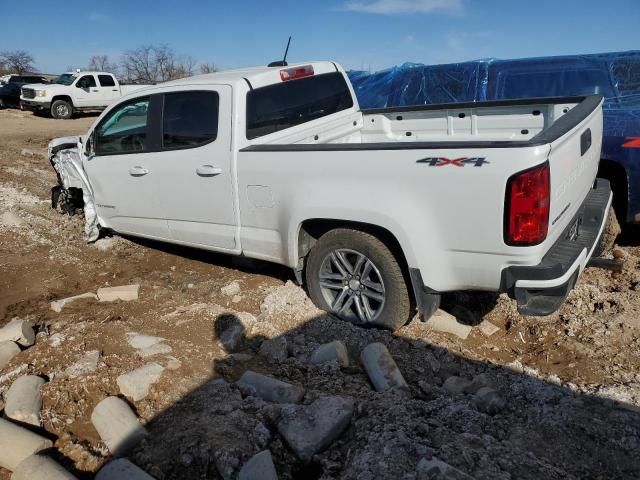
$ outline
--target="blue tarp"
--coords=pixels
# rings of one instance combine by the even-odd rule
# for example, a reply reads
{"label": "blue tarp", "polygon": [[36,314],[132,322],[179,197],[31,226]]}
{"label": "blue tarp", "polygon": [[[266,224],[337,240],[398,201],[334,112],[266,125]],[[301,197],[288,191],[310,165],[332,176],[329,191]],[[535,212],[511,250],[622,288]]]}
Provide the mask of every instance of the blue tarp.
{"label": "blue tarp", "polygon": [[640,222],[640,148],[625,147],[631,137],[640,137],[640,50],[598,54],[528,58],[508,60],[488,59],[441,65],[428,65],[409,63],[373,73],[358,71],[348,72],[361,108],[371,108],[539,97],[599,94],[604,96],[604,132],[602,158],[620,164],[625,170],[628,187],[627,220]]}

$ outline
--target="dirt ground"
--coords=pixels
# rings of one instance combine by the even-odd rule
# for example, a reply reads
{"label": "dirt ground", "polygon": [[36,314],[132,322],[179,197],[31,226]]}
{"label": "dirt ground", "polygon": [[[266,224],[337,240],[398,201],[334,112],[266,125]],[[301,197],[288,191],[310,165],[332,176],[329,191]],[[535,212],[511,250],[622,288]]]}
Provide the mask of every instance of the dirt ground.
{"label": "dirt ground", "polygon": [[[521,317],[507,297],[467,293],[446,296],[442,307],[474,325],[485,319],[500,329],[487,338],[476,325],[467,339],[431,331],[417,318],[395,333],[363,329],[332,319],[313,307],[287,269],[265,263],[244,261],[201,251],[114,236],[89,245],[82,240],[83,218],[64,216],[50,208],[50,190],[57,178],[43,153],[50,138],[83,133],[96,117],[65,121],[43,118],[15,110],[0,110],[0,327],[16,316],[31,321],[38,329],[36,344],[17,355],[0,373],[0,394],[4,394],[16,377],[28,373],[44,376],[42,421],[46,434],[55,441],[53,456],[80,478],[90,478],[110,456],[89,419],[94,406],[107,395],[120,395],[116,377],[152,361],[167,368],[145,399],[130,403],[149,430],[149,435],[128,457],[158,479],[219,478],[222,464],[234,479],[238,469],[252,454],[269,447],[280,479],[429,479],[415,468],[422,458],[437,457],[472,477],[485,479],[548,478],[640,478],[640,242],[629,233],[615,251],[626,265],[621,273],[588,268],[560,312],[545,318]],[[285,444],[274,427],[281,407],[240,393],[233,383],[248,368],[306,388],[305,404],[323,395],[341,395],[353,398],[357,407],[348,430],[331,446],[304,465]],[[386,344],[410,387],[410,394],[376,393],[359,362],[360,350],[373,341]],[[441,386],[452,374],[470,379],[488,378],[507,402],[499,411],[488,413],[478,408],[471,395],[453,395]],[[82,299],[54,313],[49,302],[104,287],[140,283],[138,301],[105,303]],[[352,364],[348,367],[308,365],[309,354],[320,344],[339,339],[346,344]],[[172,351],[143,359],[127,341],[128,332],[161,336]],[[246,336],[236,353],[225,351],[217,337],[230,318],[242,322]],[[96,370],[73,378],[66,369],[94,349],[101,353]],[[278,339],[286,354],[278,361],[258,353],[264,339]],[[220,290],[237,280],[241,293],[228,296]],[[0,469],[0,480],[10,479],[10,472]]]}

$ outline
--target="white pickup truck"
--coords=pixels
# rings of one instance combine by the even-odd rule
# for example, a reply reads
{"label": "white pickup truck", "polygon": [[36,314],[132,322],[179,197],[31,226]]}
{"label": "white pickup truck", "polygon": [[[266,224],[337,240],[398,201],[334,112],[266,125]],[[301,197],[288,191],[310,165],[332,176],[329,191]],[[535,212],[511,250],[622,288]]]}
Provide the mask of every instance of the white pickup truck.
{"label": "white pickup truck", "polygon": [[103,72],[84,71],[64,73],[48,84],[29,84],[22,87],[20,99],[23,109],[48,113],[55,119],[70,119],[76,111],[101,111],[116,100],[127,94],[149,86],[150,85],[121,85],[113,74]]}
{"label": "white pickup truck", "polygon": [[609,183],[596,178],[602,137],[602,97],[592,96],[407,107],[361,111],[343,68],[329,61],[288,66],[255,68],[196,76],[137,91],[110,106],[84,136],[55,139],[49,145],[50,159],[61,183],[52,191],[53,206],[71,212],[84,206],[87,240],[96,240],[100,229],[275,262],[292,268],[316,305],[346,320],[396,329],[409,319],[415,307],[427,319],[439,305],[441,292],[461,290],[506,291],[515,299],[522,314],[549,315],[561,305],[595,250],[605,224],[611,200]]}

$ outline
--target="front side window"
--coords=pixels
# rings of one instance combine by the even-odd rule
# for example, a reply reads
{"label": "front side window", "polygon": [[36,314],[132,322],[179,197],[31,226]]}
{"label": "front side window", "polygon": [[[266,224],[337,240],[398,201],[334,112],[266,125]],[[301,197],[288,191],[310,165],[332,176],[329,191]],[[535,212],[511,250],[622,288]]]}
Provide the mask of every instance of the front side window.
{"label": "front side window", "polygon": [[93,75],[86,75],[82,77],[81,77],[76,84],[76,87],[85,89],[88,88],[96,87],[96,83],[94,78]]}
{"label": "front side window", "polygon": [[98,75],[100,86],[105,87],[111,87],[115,86],[115,82],[112,76],[110,75]]}
{"label": "front side window", "polygon": [[196,147],[215,140],[218,132],[219,97],[218,93],[209,91],[205,92],[199,91],[170,93],[164,95],[163,120],[163,132],[162,137],[163,149],[170,149]]}
{"label": "front side window", "polygon": [[101,155],[139,153],[147,150],[147,142],[148,136],[147,132],[149,103],[149,96],[129,101],[116,107],[103,119],[96,129],[95,134],[95,155]]}
{"label": "front side window", "polygon": [[254,139],[274,132],[279,131],[353,107],[353,101],[345,79],[341,73],[335,72],[285,82],[260,88],[250,91],[247,95],[247,139]]}

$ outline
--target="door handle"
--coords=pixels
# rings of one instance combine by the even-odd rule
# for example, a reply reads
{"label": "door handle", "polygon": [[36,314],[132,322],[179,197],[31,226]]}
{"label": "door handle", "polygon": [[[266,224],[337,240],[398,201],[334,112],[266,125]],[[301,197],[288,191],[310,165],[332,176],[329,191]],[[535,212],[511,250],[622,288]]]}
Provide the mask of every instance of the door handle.
{"label": "door handle", "polygon": [[196,170],[197,175],[204,177],[209,177],[218,175],[222,173],[222,169],[221,168],[210,165],[203,165],[199,167]]}
{"label": "door handle", "polygon": [[129,170],[129,174],[132,176],[136,177],[140,177],[145,175],[149,173],[149,170],[145,168],[139,166],[135,166],[130,169]]}
{"label": "door handle", "polygon": [[113,92],[117,92],[120,90],[116,89],[112,89]]}
{"label": "door handle", "polygon": [[94,92],[98,92],[99,90],[97,89],[93,89],[90,91]]}

